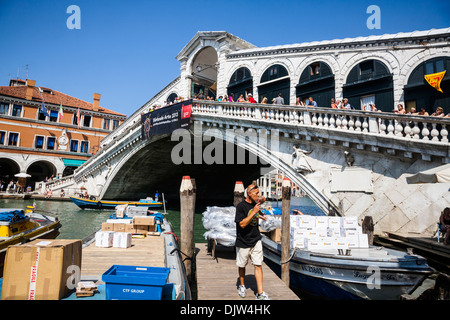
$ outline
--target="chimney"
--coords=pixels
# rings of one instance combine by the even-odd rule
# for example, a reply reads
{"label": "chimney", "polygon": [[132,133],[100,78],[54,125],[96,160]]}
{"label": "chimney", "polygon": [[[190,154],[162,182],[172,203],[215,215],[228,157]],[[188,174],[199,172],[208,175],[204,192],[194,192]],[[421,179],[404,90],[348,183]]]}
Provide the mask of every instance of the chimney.
{"label": "chimney", "polygon": [[99,103],[101,95],[102,94],[94,93],[93,96],[93,111],[98,111],[99,109]]}
{"label": "chimney", "polygon": [[28,100],[32,100],[34,87],[35,87],[35,82],[37,81],[28,79],[26,81],[26,94],[25,98]]}

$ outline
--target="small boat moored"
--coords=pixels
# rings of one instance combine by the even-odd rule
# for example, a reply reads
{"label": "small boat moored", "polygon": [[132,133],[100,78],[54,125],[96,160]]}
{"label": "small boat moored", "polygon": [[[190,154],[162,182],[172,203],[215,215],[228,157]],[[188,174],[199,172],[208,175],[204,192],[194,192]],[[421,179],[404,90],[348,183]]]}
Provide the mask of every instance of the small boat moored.
{"label": "small boat moored", "polygon": [[0,278],[3,274],[3,267],[7,248],[11,245],[32,241],[40,238],[51,239],[55,239],[59,234],[60,222],[58,218],[27,210],[26,214],[23,209],[0,209]]}
{"label": "small boat moored", "polygon": [[76,205],[82,209],[96,209],[98,210],[103,209],[114,210],[116,206],[121,205],[127,205],[132,206],[143,207],[158,208],[163,206],[163,202],[156,201],[149,197],[145,199],[142,199],[138,201],[124,201],[102,200],[96,200],[80,198],[80,197],[71,196],[70,198]]}

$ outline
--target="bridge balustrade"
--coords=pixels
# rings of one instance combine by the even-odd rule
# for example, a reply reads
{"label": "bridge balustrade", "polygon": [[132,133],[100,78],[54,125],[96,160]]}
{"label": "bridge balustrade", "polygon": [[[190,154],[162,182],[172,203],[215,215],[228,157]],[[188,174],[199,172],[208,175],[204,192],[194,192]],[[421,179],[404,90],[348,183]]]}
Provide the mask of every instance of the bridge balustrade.
{"label": "bridge balustrade", "polygon": [[224,117],[259,120],[274,123],[282,123],[292,125],[300,125],[354,132],[359,132],[399,138],[434,142],[448,144],[448,130],[450,123],[450,118],[401,114],[369,111],[289,106],[242,103],[208,101],[194,100],[193,105],[193,113],[214,115]]}

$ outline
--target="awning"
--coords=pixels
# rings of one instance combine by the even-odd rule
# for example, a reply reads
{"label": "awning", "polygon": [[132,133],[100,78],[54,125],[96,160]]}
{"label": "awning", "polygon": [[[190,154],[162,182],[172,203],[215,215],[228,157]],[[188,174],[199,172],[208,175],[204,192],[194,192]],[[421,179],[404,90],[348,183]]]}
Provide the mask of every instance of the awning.
{"label": "awning", "polygon": [[450,182],[450,164],[446,164],[435,168],[420,172],[411,176],[406,178],[407,183],[411,184],[418,183],[446,183]]}
{"label": "awning", "polygon": [[82,165],[86,160],[67,159],[63,159],[65,158],[62,159],[65,166],[70,166],[77,167]]}

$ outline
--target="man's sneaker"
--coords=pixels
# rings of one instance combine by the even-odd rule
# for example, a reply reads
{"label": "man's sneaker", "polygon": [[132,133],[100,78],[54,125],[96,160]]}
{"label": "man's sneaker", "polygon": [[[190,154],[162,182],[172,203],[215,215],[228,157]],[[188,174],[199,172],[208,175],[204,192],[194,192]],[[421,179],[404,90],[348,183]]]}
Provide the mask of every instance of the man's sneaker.
{"label": "man's sneaker", "polygon": [[245,285],[240,285],[238,289],[238,293],[241,298],[245,298],[246,296],[246,289]]}
{"label": "man's sneaker", "polygon": [[262,294],[257,293],[256,298],[256,300],[270,300],[270,299],[266,293],[264,292],[260,293]]}

